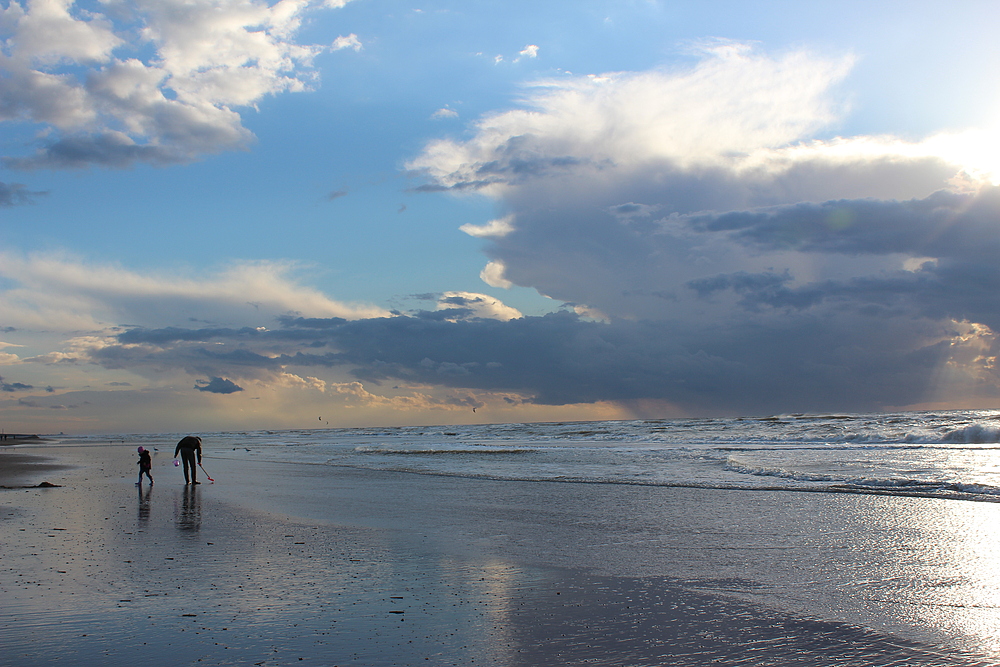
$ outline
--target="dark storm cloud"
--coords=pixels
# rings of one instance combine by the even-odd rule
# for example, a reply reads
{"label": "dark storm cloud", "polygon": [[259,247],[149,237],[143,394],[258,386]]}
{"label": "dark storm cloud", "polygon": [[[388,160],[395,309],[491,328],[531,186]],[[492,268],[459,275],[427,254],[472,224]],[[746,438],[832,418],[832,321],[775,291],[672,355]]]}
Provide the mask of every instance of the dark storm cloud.
{"label": "dark storm cloud", "polygon": [[195,387],[198,391],[222,394],[229,394],[243,391],[244,389],[228,379],[217,377],[211,377],[209,381],[198,380]]}
{"label": "dark storm cloud", "polygon": [[974,328],[978,323],[1000,332],[1000,267],[995,263],[1000,191],[989,187],[975,194],[938,193],[904,200],[847,199],[713,214],[676,215],[653,220],[661,203],[637,204],[631,196],[616,199],[627,204],[578,207],[522,216],[515,231],[497,240],[491,251],[515,265],[518,275],[561,294],[585,294],[584,304],[622,309],[602,323],[566,312],[504,321],[474,317],[478,295],[430,294],[412,296],[436,301],[441,310],[417,312],[408,316],[361,319],[281,317],[270,328],[132,329],[118,335],[118,344],[94,352],[89,360],[110,368],[158,369],[181,368],[194,376],[212,378],[199,384],[201,391],[229,390],[239,382],[314,369],[333,369],[372,385],[400,383],[510,393],[537,404],[662,401],[694,414],[751,414],[837,410],[867,411],[939,400],[937,382],[945,368],[962,375],[979,399],[997,397],[996,342]]}
{"label": "dark storm cloud", "polygon": [[[642,171],[612,168],[526,182],[503,192],[504,209],[510,211],[512,232],[490,239],[484,250],[490,259],[502,263],[506,280],[568,303],[585,304],[609,316],[658,319],[677,316],[676,302],[688,281],[711,277],[713,267],[758,274],[767,254],[781,253],[770,266],[779,274],[787,268],[797,280],[806,257],[795,267],[788,253],[811,255],[853,254],[866,257],[867,273],[884,270],[888,253],[929,253],[940,238],[958,248],[975,240],[975,224],[986,229],[997,195],[985,192],[980,195],[929,194],[940,189],[955,169],[937,158],[894,160],[886,158],[844,163],[804,159],[784,170],[735,172],[720,168],[694,167],[683,169],[666,159],[646,165]],[[907,216],[921,217],[921,225],[912,230],[906,225]],[[954,236],[956,227],[968,230],[965,239]],[[788,204],[792,202],[828,202],[817,204]],[[972,202],[970,213],[961,209]]]}
{"label": "dark storm cloud", "polygon": [[[587,322],[568,314],[505,321],[430,322],[401,318],[381,322],[365,321],[346,323],[334,342],[357,376],[366,380],[400,379],[459,387],[513,391],[534,395],[534,402],[553,405],[597,401],[666,400],[691,410],[772,411],[783,405],[811,411],[830,404],[847,410],[874,403],[903,404],[916,400],[927,383],[921,380],[927,367],[939,362],[948,349],[937,346],[913,346],[914,337],[896,338],[896,353],[881,356],[861,343],[873,341],[870,333],[856,328],[860,321],[854,317],[838,325],[834,319],[805,315],[786,318],[781,326],[750,326],[731,329],[700,329],[650,321]],[[905,327],[888,327],[877,339],[900,333]],[[912,381],[898,386],[891,381],[904,374]]]}
{"label": "dark storm cloud", "polygon": [[[365,323],[346,323],[331,343],[363,379],[403,378],[440,384],[493,387],[529,394],[542,403],[660,399],[700,413],[882,408],[934,401],[995,400],[998,384],[994,330],[1000,333],[1000,270],[994,267],[1000,246],[1000,190],[975,181],[975,165],[958,164],[946,149],[949,138],[914,143],[887,137],[815,138],[837,116],[831,87],[845,75],[850,63],[794,57],[770,58],[738,44],[736,50],[718,49],[690,71],[674,70],[548,81],[519,107],[484,115],[466,139],[433,141],[410,167],[427,175],[426,191],[482,189],[503,214],[503,230],[471,225],[462,228],[485,240],[493,281],[533,289],[604,322],[569,318],[525,318],[507,323],[437,321],[446,349],[408,329],[396,333],[400,343],[429,349],[425,360],[392,358],[389,339],[369,331],[367,343],[345,335]],[[946,395],[937,384],[944,376],[962,383],[965,396]],[[377,343],[378,364],[353,355]],[[473,355],[456,337],[479,350],[493,355]]]}
{"label": "dark storm cloud", "polygon": [[805,309],[825,303],[855,310],[879,311],[940,320],[951,319],[985,324],[1000,332],[1000,271],[995,263],[1000,247],[1000,188],[990,187],[975,194],[937,192],[924,199],[904,201],[848,200],[780,207],[765,211],[734,212],[713,216],[688,216],[686,223],[702,234],[724,233],[737,243],[767,250],[791,250],[806,254],[838,254],[848,256],[895,255],[913,258],[918,265],[907,271],[901,270],[793,285],[793,271],[755,273],[737,272],[690,280],[685,284],[703,298],[728,290],[739,296],[741,307],[756,310],[762,307]]}
{"label": "dark storm cloud", "polygon": [[154,330],[138,328],[128,330],[118,335],[118,340],[123,343],[143,343],[158,344],[185,341],[200,341],[209,340],[218,336],[224,336],[228,338],[242,338],[259,336],[261,332],[254,328],[246,327],[237,330],[231,329],[185,329],[177,327],[168,327]]}
{"label": "dark storm cloud", "polygon": [[6,392],[30,391],[34,386],[18,382],[9,383],[4,381],[2,377],[0,377],[0,391]]}
{"label": "dark storm cloud", "polygon": [[709,299],[717,293],[731,291],[739,296],[738,305],[747,311],[760,312],[766,308],[784,312],[829,306],[835,309],[888,317],[927,318],[933,320],[954,320],[985,324],[994,330],[1000,330],[1000,270],[993,266],[951,262],[940,265],[926,265],[917,271],[906,271],[875,277],[860,277],[842,281],[825,281],[792,288],[789,275],[738,273],[691,281],[687,285],[703,298]]}
{"label": "dark storm cloud", "polygon": [[771,250],[793,249],[803,252],[858,254],[879,254],[902,253],[915,256],[957,258],[962,260],[995,258],[1000,246],[1000,237],[997,233],[1000,216],[1000,187],[987,187],[975,194],[962,194],[939,190],[926,198],[903,201],[865,199],[829,201],[817,204],[802,203],[760,211],[737,211],[716,215],[697,215],[673,219],[701,232],[730,232],[733,240]]}
{"label": "dark storm cloud", "polygon": [[[757,320],[738,327],[696,328],[655,321],[592,322],[567,313],[505,321],[489,320],[450,321],[418,317],[379,318],[353,321],[285,318],[280,329],[261,334],[255,343],[268,347],[287,346],[284,354],[269,356],[244,350],[217,351],[218,344],[239,339],[241,332],[218,329],[193,332],[191,337],[212,346],[182,344],[164,347],[152,357],[134,360],[138,364],[185,366],[215,378],[251,378],[264,371],[341,367],[368,384],[399,382],[516,393],[537,404],[556,405],[602,401],[664,400],[691,412],[770,413],[783,411],[862,410],[884,405],[905,405],[925,399],[930,379],[951,352],[949,345],[938,342],[947,332],[933,322],[868,315],[801,312],[784,317],[780,325]],[[291,343],[305,332],[335,351],[318,353]],[[206,392],[229,387],[221,382],[198,387]],[[158,331],[146,331],[148,338],[163,341]]]}

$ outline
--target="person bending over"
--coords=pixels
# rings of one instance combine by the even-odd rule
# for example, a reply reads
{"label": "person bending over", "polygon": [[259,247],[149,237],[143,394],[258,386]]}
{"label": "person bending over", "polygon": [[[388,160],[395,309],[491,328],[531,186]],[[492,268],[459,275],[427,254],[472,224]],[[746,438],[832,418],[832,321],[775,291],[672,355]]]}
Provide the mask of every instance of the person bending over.
{"label": "person bending over", "polygon": [[179,453],[183,463],[185,483],[200,484],[197,480],[196,465],[195,460],[197,454],[197,464],[200,465],[202,460],[202,439],[198,436],[186,436],[180,440],[175,449],[175,458]]}

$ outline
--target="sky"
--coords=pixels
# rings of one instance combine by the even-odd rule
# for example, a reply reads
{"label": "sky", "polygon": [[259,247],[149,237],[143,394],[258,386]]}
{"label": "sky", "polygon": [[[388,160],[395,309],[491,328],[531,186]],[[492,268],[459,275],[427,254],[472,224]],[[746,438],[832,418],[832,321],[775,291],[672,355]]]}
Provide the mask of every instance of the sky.
{"label": "sky", "polygon": [[425,3],[396,0],[5,0],[0,8],[0,426],[7,433],[125,433],[888,411],[906,409],[999,408],[1000,252],[1000,6],[991,1],[931,2],[628,0],[443,0]]}

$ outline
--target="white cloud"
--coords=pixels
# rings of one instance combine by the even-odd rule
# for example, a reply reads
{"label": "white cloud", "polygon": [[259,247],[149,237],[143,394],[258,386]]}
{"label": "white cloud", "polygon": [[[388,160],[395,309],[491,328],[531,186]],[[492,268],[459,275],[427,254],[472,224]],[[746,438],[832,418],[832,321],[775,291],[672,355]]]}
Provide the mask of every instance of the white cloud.
{"label": "white cloud", "polygon": [[273,388],[288,388],[310,390],[322,393],[326,391],[327,387],[327,382],[319,378],[311,376],[303,377],[292,373],[284,372],[279,372],[268,378],[267,385]]}
{"label": "white cloud", "polygon": [[598,310],[585,305],[575,305],[573,309],[575,313],[586,319],[604,322],[610,322],[610,318],[605,314]]}
{"label": "white cloud", "polygon": [[499,288],[508,289],[513,288],[513,283],[504,277],[505,267],[503,262],[497,260],[489,261],[480,274],[480,278],[488,285]]}
{"label": "white cloud", "polygon": [[[7,157],[8,166],[24,168],[45,167],[126,166],[137,161],[164,163],[192,160],[201,155],[246,146],[253,137],[232,107],[250,106],[268,94],[306,90],[312,81],[311,62],[325,47],[295,44],[294,38],[305,13],[315,7],[341,7],[346,0],[318,3],[307,0],[282,0],[272,5],[260,0],[137,0],[108,7],[106,15],[66,0],[32,0],[24,5],[13,2],[0,14],[0,22],[10,36],[0,48],[0,120],[32,122],[51,126],[57,132],[42,139],[36,155]],[[337,39],[336,48],[361,48],[354,34]]]}
{"label": "white cloud", "polygon": [[431,118],[436,120],[441,119],[452,118],[456,118],[459,116],[458,112],[453,109],[445,107],[435,111],[431,116]]}
{"label": "white cloud", "polygon": [[297,267],[292,263],[259,262],[236,264],[216,273],[193,277],[185,267],[170,275],[144,274],[109,265],[91,265],[70,257],[37,255],[26,257],[0,253],[0,272],[13,286],[0,292],[0,308],[5,314],[5,323],[19,328],[72,330],[77,329],[101,329],[110,325],[170,326],[179,322],[195,321],[233,326],[256,326],[293,311],[307,317],[344,317],[349,319],[384,316],[388,312],[375,307],[350,305],[332,300],[315,289],[301,285],[293,276]]}
{"label": "white cloud", "polygon": [[539,49],[538,45],[527,45],[523,50],[519,52],[519,55],[527,57],[533,58],[537,57]]}
{"label": "white cloud", "polygon": [[463,224],[459,229],[471,236],[482,238],[497,238],[505,236],[514,230],[513,224],[513,215],[503,217],[491,220],[484,225]]}
{"label": "white cloud", "polygon": [[338,36],[331,46],[335,50],[352,49],[356,51],[359,51],[364,47],[356,34],[352,33],[346,36]]}
{"label": "white cloud", "polygon": [[450,291],[442,294],[437,304],[437,310],[446,310],[454,308],[458,308],[471,311],[471,317],[504,321],[521,318],[523,315],[516,309],[506,305],[499,300],[484,294],[459,291]]}
{"label": "white cloud", "polygon": [[612,166],[637,168],[652,161],[668,160],[683,168],[739,167],[751,165],[761,151],[779,151],[835,120],[837,107],[828,91],[848,73],[852,58],[820,59],[796,52],[777,59],[757,56],[747,50],[718,49],[691,71],[618,72],[604,75],[543,80],[531,86],[523,108],[489,114],[474,125],[475,136],[469,141],[440,140],[430,143],[409,168],[423,171],[442,186],[506,183],[544,171],[588,165],[594,169]]}
{"label": "white cloud", "polygon": [[11,2],[3,12],[3,23],[8,29],[13,28],[14,35],[8,42],[9,56],[27,66],[34,62],[51,65],[69,62],[86,64],[103,63],[110,59],[112,50],[123,44],[124,40],[115,34],[111,22],[102,16],[93,14],[84,18],[74,17],[70,11],[75,3],[70,0],[30,0],[26,8],[16,2]]}

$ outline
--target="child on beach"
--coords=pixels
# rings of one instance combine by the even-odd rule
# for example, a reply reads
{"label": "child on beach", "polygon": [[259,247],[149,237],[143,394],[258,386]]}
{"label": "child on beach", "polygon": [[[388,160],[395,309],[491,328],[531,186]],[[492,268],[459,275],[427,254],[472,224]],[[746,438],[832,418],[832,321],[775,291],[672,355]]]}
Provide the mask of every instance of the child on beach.
{"label": "child on beach", "polygon": [[137,463],[139,466],[139,477],[136,485],[141,486],[143,473],[149,478],[150,485],[155,484],[151,475],[151,465],[152,467],[150,452],[140,445],[137,450],[139,454],[139,459]]}

